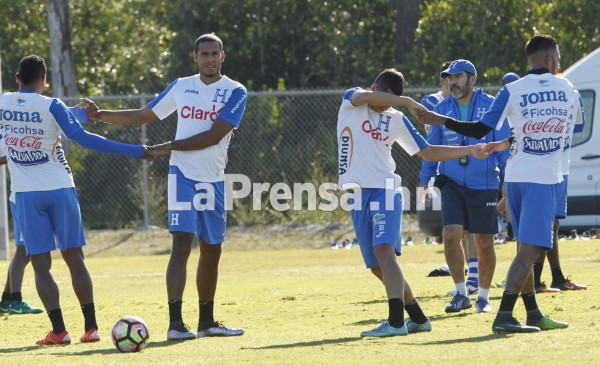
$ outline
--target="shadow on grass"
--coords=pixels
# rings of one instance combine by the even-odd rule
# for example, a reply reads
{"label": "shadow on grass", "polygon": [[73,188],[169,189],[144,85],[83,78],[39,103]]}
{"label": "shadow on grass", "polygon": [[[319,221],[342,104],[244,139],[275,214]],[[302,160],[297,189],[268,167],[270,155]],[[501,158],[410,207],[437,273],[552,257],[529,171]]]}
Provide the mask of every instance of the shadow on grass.
{"label": "shadow on grass", "polygon": [[490,341],[497,340],[501,338],[507,338],[507,335],[501,335],[490,334],[474,337],[451,339],[442,340],[438,341],[424,342],[418,344],[419,346],[430,345],[446,345],[466,343],[477,343]]}
{"label": "shadow on grass", "polygon": [[[88,349],[77,351],[77,347],[81,344],[77,343],[75,344],[60,346],[31,346],[0,349],[0,354],[16,353],[25,352],[23,353],[39,350],[44,350],[49,348],[59,350],[65,349],[63,347],[68,347],[69,353],[52,353],[53,356],[68,356],[70,357],[74,355],[100,355],[117,354],[120,352],[114,347],[110,346],[106,348],[96,349]],[[151,341],[145,346],[148,348],[157,348],[175,346],[183,341],[171,341],[165,340],[156,342]]]}
{"label": "shadow on grass", "polygon": [[347,337],[343,338],[328,339],[313,341],[305,342],[301,342],[286,344],[279,344],[267,346],[259,347],[243,347],[240,349],[247,350],[257,350],[278,349],[282,349],[302,347],[311,347],[324,345],[335,344],[348,343],[358,341],[363,339],[360,337]]}

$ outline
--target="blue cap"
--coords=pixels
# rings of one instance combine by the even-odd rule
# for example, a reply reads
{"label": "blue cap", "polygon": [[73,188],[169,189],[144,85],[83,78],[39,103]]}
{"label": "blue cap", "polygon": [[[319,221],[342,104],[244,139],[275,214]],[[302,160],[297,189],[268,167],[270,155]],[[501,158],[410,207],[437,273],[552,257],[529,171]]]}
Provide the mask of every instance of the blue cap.
{"label": "blue cap", "polygon": [[460,72],[465,72],[477,75],[476,67],[469,61],[464,59],[459,59],[452,62],[448,68],[440,73],[440,77],[443,78],[447,77],[449,75],[456,75],[462,73]]}
{"label": "blue cap", "polygon": [[520,77],[519,75],[513,72],[508,72],[510,73],[506,73],[502,78],[502,84],[504,85],[515,81],[519,79]]}

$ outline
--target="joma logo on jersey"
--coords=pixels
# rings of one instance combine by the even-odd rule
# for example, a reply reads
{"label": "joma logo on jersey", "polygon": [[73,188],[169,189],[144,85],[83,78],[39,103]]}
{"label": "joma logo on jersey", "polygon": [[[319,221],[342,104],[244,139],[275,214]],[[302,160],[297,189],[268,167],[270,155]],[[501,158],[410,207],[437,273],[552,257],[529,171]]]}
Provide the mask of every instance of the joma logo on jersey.
{"label": "joma logo on jersey", "polygon": [[558,91],[548,90],[550,91],[545,91],[527,94],[521,94],[521,101],[520,106],[524,108],[525,107],[530,104],[535,104],[543,102],[557,102],[555,101],[567,102],[566,92],[562,91]]}
{"label": "joma logo on jersey", "polygon": [[186,89],[188,90],[185,90],[184,94],[189,93],[195,94],[199,94],[200,93],[196,90]]}
{"label": "joma logo on jersey", "polygon": [[349,168],[351,164],[353,153],[353,139],[351,130],[349,127],[345,127],[341,132],[338,144],[339,144],[339,174],[342,175],[346,173]]}
{"label": "joma logo on jersey", "polygon": [[39,123],[43,122],[39,112],[35,112],[31,113],[23,111],[18,111],[4,110],[0,109],[0,120],[18,122],[23,122],[30,123],[28,122]]}

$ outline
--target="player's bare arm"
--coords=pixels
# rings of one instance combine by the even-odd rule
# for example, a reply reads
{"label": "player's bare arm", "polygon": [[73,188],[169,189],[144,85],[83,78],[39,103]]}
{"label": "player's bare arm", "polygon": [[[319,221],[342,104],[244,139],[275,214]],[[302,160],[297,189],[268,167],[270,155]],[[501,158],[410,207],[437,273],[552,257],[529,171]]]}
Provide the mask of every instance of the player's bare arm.
{"label": "player's bare arm", "polygon": [[443,125],[447,117],[426,109],[425,110],[421,110],[419,111],[417,116],[416,116],[420,124],[437,125]]}
{"label": "player's bare arm", "polygon": [[200,133],[185,139],[172,141],[169,144],[169,149],[181,151],[200,150],[217,144],[233,130],[234,126],[229,123],[217,119],[215,120],[211,129],[207,131]]}
{"label": "player's bare arm", "polygon": [[392,106],[401,107],[406,107],[413,116],[418,117],[419,114],[427,110],[424,106],[409,97],[400,96],[390,93],[378,91],[358,91],[353,94],[351,102],[354,106],[366,104],[378,107]]}
{"label": "player's bare arm", "polygon": [[105,110],[100,109],[92,100],[82,97],[78,106],[85,107],[88,119],[99,120],[110,124],[127,125],[141,125],[158,119],[155,113],[147,106],[141,109],[121,110],[117,111]]}
{"label": "player's bare arm", "polygon": [[478,145],[462,146],[451,146],[431,145],[417,153],[417,155],[426,160],[431,161],[443,161],[456,159],[470,155],[478,159],[482,159],[486,158],[488,154],[485,148],[485,144],[476,144]]}
{"label": "player's bare arm", "polygon": [[512,142],[512,138],[509,138],[504,140],[495,142],[491,142],[486,144],[486,151],[490,154],[494,152],[499,152],[504,150],[510,147]]}
{"label": "player's bare arm", "polygon": [[5,156],[0,156],[0,165],[6,165],[7,163],[7,157]]}

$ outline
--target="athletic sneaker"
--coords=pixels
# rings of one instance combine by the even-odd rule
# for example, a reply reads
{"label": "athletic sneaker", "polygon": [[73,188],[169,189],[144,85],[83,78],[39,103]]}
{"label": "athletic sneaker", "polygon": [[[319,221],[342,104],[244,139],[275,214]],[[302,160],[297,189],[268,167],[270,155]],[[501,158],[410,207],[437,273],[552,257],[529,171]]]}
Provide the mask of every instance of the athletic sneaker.
{"label": "athletic sneaker", "polygon": [[71,343],[71,339],[67,329],[62,332],[57,334],[52,331],[48,332],[48,334],[42,339],[36,341],[36,345],[44,346],[59,345],[67,345]]}
{"label": "athletic sneaker", "polygon": [[[468,294],[469,295],[477,294],[478,292],[478,287],[473,285],[469,283],[467,283],[466,286]],[[452,290],[447,293],[450,296],[456,296],[458,292],[457,290]]]}
{"label": "athletic sneaker", "polygon": [[190,331],[190,327],[185,324],[181,323],[181,324],[169,328],[167,336],[167,340],[177,341],[178,340],[187,340],[196,338],[196,334]]}
{"label": "athletic sneaker", "polygon": [[497,316],[493,323],[492,327],[493,333],[497,334],[516,333],[528,333],[539,332],[540,328],[533,326],[525,325],[521,324],[518,320],[513,317],[509,318],[498,318]]}
{"label": "athletic sneaker", "polygon": [[566,279],[564,283],[560,284],[558,284],[552,283],[552,286],[561,290],[587,290],[587,286],[585,285],[577,284],[572,282],[568,279]]}
{"label": "athletic sneaker", "polygon": [[556,293],[561,292],[560,288],[556,288],[555,286],[548,287],[545,283],[546,282],[542,282],[541,285],[535,287],[535,293],[539,294],[540,293]]}
{"label": "athletic sneaker", "polygon": [[381,325],[373,329],[361,332],[361,337],[377,337],[400,336],[404,336],[408,334],[408,330],[406,324],[398,328],[392,327],[388,321],[384,321]]}
{"label": "athletic sneaker", "polygon": [[9,313],[10,301],[0,301],[0,315]]}
{"label": "athletic sneaker", "polygon": [[565,322],[557,321],[552,319],[547,316],[544,316],[538,319],[532,320],[528,318],[526,323],[528,326],[532,326],[540,328],[540,330],[546,330],[563,329],[568,328],[569,324]]}
{"label": "athletic sneaker", "polygon": [[207,327],[203,325],[202,329],[198,327],[197,338],[206,337],[218,337],[239,336],[245,333],[244,329],[238,328],[228,328],[219,322],[215,322]]}
{"label": "athletic sneaker", "polygon": [[447,313],[452,313],[459,312],[462,310],[468,309],[472,307],[472,304],[470,298],[464,295],[457,294],[453,298],[448,306],[446,306],[445,311]]}
{"label": "athletic sneaker", "polygon": [[21,302],[20,302],[16,304],[11,304],[9,308],[9,314],[38,314],[43,312],[43,310],[39,308],[32,307],[22,300]]}
{"label": "athletic sneaker", "polygon": [[100,341],[100,336],[97,329],[95,328],[91,328],[85,332],[83,336],[81,336],[80,341],[82,343],[91,343]]}
{"label": "athletic sneaker", "polygon": [[475,303],[476,313],[488,313],[492,312],[492,308],[490,302],[484,299],[485,298],[478,297]]}
{"label": "athletic sneaker", "polygon": [[433,329],[432,328],[429,318],[425,323],[420,324],[416,323],[409,318],[405,320],[405,325],[407,329],[409,334],[413,333],[424,332],[429,332]]}

